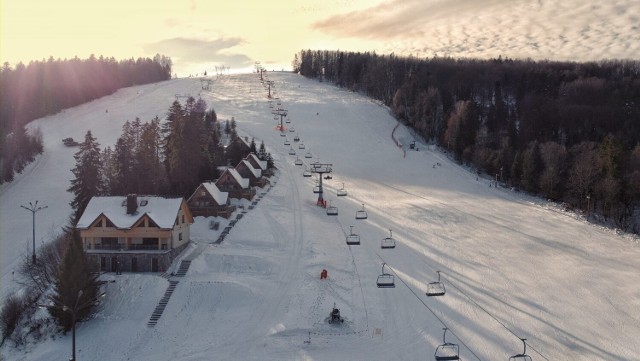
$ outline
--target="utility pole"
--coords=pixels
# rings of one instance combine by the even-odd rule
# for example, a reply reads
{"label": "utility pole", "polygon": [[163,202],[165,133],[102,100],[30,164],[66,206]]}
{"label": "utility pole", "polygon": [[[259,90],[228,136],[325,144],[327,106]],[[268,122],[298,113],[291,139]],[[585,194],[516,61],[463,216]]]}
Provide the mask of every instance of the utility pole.
{"label": "utility pole", "polygon": [[31,212],[32,212],[32,238],[33,242],[32,249],[32,262],[34,266],[36,264],[35,241],[35,214],[40,210],[48,208],[48,206],[42,206],[38,207],[38,200],[36,200],[35,203],[29,202],[29,207],[23,205],[19,206],[21,207]]}

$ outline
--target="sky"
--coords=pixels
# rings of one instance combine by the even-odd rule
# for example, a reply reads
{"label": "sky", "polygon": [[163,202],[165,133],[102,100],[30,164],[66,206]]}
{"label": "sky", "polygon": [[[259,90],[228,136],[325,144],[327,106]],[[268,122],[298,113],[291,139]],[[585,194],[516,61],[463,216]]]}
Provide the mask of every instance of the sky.
{"label": "sky", "polygon": [[423,57],[443,56],[489,58],[499,57],[583,61],[607,59],[637,59],[640,52],[640,0],[591,1],[587,0],[285,0],[264,1],[260,0],[222,1],[198,0],[149,1],[112,0],[108,1],[80,0],[1,0],[0,61],[12,64],[50,58],[86,58],[92,54],[122,59],[163,54],[172,58],[175,72],[180,76],[214,71],[215,67],[229,67],[232,72],[250,70],[258,61],[268,70],[290,69],[294,54],[303,49],[366,51]]}

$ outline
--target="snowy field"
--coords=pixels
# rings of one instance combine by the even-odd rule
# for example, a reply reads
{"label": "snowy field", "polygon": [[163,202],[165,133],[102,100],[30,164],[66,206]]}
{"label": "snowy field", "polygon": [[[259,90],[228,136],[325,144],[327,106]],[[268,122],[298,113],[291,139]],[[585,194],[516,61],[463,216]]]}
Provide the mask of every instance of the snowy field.
{"label": "snowy field", "polygon": [[[119,90],[115,94],[31,123],[43,132],[45,153],[1,191],[1,277],[3,294],[17,288],[12,275],[31,245],[31,214],[18,206],[37,200],[49,208],[37,213],[36,242],[48,239],[66,223],[70,210],[68,189],[75,148],[65,148],[60,139],[70,136],[80,141],[89,129],[103,146],[114,145],[125,120],[162,118],[177,94],[201,95],[223,120],[235,117],[240,135],[264,141],[279,170],[272,187],[254,209],[248,211],[221,244],[211,244],[221,232],[208,230],[209,219],[198,217],[192,229],[192,244],[183,255],[194,258],[190,270],[178,285],[156,327],[147,328],[148,319],[169,284],[167,279],[152,274],[123,274],[106,285],[107,298],[94,318],[77,326],[78,360],[433,360],[436,348],[442,341],[443,327],[448,327],[447,341],[458,344],[462,360],[506,360],[523,350],[520,338],[527,338],[527,353],[535,360],[640,360],[640,247],[634,239],[587,223],[579,216],[509,190],[490,187],[488,181],[449,161],[445,154],[419,141],[419,151],[408,150],[413,134],[401,125],[393,134],[404,148],[397,147],[391,135],[397,123],[386,108],[363,96],[288,73],[268,73],[283,107],[288,110],[294,132],[285,132],[297,154],[292,156],[276,129],[266,90],[255,74],[227,75],[215,80],[212,91],[202,92],[199,79],[180,79]],[[5,347],[1,351],[6,360],[60,360],[69,358],[72,337],[68,333],[18,351]],[[337,217],[326,216],[325,209],[316,206],[315,179],[302,177],[304,166],[293,165],[297,155],[308,165],[313,161],[333,164],[333,179],[324,181],[326,199],[340,211]],[[436,280],[439,269],[447,293],[441,297],[426,297],[427,284]],[[385,271],[395,276],[395,288],[378,288],[375,283],[385,261]],[[345,322],[335,326],[326,322],[334,303],[340,310]],[[361,245],[347,246],[345,240],[351,226],[361,238]],[[395,249],[381,249],[381,240],[391,234],[397,243]],[[355,215],[364,203],[369,219],[356,221]],[[297,134],[305,145],[304,151],[292,139]],[[344,183],[347,197],[335,196]],[[320,280],[321,269],[328,270],[328,280]]]}

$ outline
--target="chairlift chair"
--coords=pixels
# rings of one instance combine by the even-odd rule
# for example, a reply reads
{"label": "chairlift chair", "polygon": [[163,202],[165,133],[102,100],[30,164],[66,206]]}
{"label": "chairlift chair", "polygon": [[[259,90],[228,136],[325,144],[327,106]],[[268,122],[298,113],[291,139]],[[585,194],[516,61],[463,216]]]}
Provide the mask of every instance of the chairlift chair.
{"label": "chairlift chair", "polygon": [[357,220],[366,219],[368,218],[368,215],[364,208],[364,204],[362,204],[362,210],[360,210],[356,211],[355,219]]}
{"label": "chairlift chair", "polygon": [[290,155],[296,155],[296,153],[294,149],[292,148],[291,148],[288,153]]}
{"label": "chairlift chair", "polygon": [[298,147],[300,149],[305,149],[305,145],[302,143],[300,143]]}
{"label": "chairlift chair", "polygon": [[312,154],[310,151],[305,154],[305,158],[312,158]]}
{"label": "chairlift chair", "polygon": [[313,191],[313,193],[317,194],[320,193],[320,187],[318,183],[316,181],[316,186],[314,186]]}
{"label": "chairlift chair", "polygon": [[298,156],[295,161],[295,165],[298,166],[302,166],[303,164],[303,162]]}
{"label": "chairlift chair", "polygon": [[385,273],[384,270],[386,263],[382,263],[382,273],[378,276],[377,281],[376,283],[378,288],[395,288],[395,277],[391,274]]}
{"label": "chairlift chair", "polygon": [[337,195],[338,197],[347,196],[347,192],[344,188],[344,183],[342,183],[342,188],[338,190],[337,191]]}
{"label": "chairlift chair", "polygon": [[324,179],[329,180],[333,179],[332,178],[332,176],[329,172],[324,178]]}
{"label": "chairlift chair", "polygon": [[288,119],[284,121],[288,124],[291,123],[290,119]]}
{"label": "chairlift chair", "polygon": [[292,126],[289,130],[289,132],[293,133],[294,132],[295,132],[294,126],[293,128]]}
{"label": "chairlift chair", "polygon": [[395,248],[396,244],[395,240],[392,236],[392,230],[390,229],[389,228],[390,236],[382,239],[381,244],[381,248],[384,249],[391,249]]}
{"label": "chairlift chair", "polygon": [[305,168],[305,171],[303,173],[303,177],[311,177],[312,175],[311,171],[308,170],[308,168]]}
{"label": "chairlift chair", "polygon": [[346,244],[349,245],[360,245],[360,236],[352,232],[353,226],[350,226],[350,234],[346,236]]}
{"label": "chairlift chair", "polygon": [[287,139],[285,139],[284,145],[286,146],[290,146],[290,141]]}
{"label": "chairlift chair", "polygon": [[286,133],[285,135],[284,130],[281,130],[280,137],[286,137]]}
{"label": "chairlift chair", "polygon": [[446,342],[446,331],[448,330],[445,326],[444,330],[443,339],[443,344],[439,345],[436,349],[434,356],[436,361],[453,361],[460,360],[459,355],[459,345],[452,343]]}
{"label": "chairlift chair", "polygon": [[441,282],[440,271],[436,271],[438,275],[438,281],[429,283],[427,287],[426,295],[431,297],[434,296],[442,296],[444,295],[446,291],[444,283]]}
{"label": "chairlift chair", "polygon": [[337,216],[338,214],[338,209],[336,206],[332,206],[330,200],[330,204],[328,208],[327,206],[326,214],[332,216]]}
{"label": "chairlift chair", "polygon": [[532,358],[528,355],[526,353],[526,340],[525,338],[521,338],[522,341],[524,346],[524,349],[522,354],[518,354],[510,357],[509,360],[510,361],[532,361]]}
{"label": "chairlift chair", "polygon": [[297,134],[294,138],[294,142],[299,142],[300,140],[299,136]]}

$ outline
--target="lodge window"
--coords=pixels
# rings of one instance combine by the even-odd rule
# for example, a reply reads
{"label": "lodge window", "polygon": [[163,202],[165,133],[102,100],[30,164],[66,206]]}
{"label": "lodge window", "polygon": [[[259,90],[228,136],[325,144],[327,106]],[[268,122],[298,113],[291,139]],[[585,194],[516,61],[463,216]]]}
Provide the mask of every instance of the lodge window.
{"label": "lodge window", "polygon": [[179,236],[179,241],[182,241],[183,237],[182,238],[182,234],[180,231]]}

